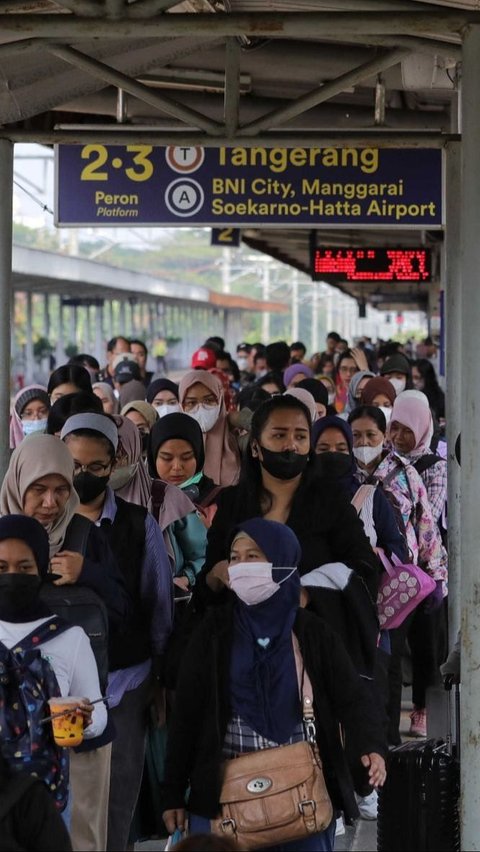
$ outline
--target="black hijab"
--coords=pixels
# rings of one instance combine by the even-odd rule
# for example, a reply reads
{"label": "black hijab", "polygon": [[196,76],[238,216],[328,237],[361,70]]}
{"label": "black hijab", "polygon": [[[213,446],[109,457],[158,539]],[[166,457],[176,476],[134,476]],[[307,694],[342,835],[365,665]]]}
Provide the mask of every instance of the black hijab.
{"label": "black hijab", "polygon": [[150,475],[154,478],[158,478],[156,467],[156,459],[161,446],[167,441],[173,439],[183,439],[191,445],[196,459],[196,473],[203,470],[205,459],[202,430],[196,420],[185,413],[178,412],[166,415],[156,422],[150,432],[147,453],[147,458]]}
{"label": "black hijab", "polygon": [[164,378],[151,382],[146,391],[146,401],[152,404],[155,397],[159,392],[166,390],[170,391],[178,400],[179,396],[179,386],[171,380]]}

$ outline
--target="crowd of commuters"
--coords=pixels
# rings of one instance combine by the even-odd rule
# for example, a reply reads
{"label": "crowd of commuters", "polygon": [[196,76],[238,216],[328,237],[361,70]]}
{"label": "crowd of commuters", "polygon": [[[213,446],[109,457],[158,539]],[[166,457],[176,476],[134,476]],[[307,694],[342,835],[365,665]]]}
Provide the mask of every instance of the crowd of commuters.
{"label": "crowd of commuters", "polygon": [[[315,817],[303,814],[306,800],[276,830],[273,817],[263,821],[250,816],[258,848],[331,851],[336,834],[356,818],[376,819],[378,789],[385,781],[387,748],[400,744],[402,685],[413,685],[409,736],[425,737],[427,733],[427,690],[434,684],[447,652],[446,597],[448,592],[445,399],[438,380],[435,349],[429,337],[419,347],[416,358],[397,343],[375,345],[368,338],[351,347],[333,331],[328,335],[324,352],[309,357],[301,341],[238,344],[234,358],[220,337],[211,337],[192,355],[191,368],[176,382],[147,370],[148,352],[144,342],[116,336],[107,345],[107,365],[102,369],[90,355],[78,356],[52,372],[47,385],[22,387],[11,403],[10,444],[12,457],[0,491],[0,825],[13,844],[8,849],[125,850],[138,840],[173,834],[222,835],[242,849],[242,802],[230,801],[237,767],[251,767],[256,753],[277,768],[282,756],[309,749],[325,795]],[[417,565],[434,580],[430,595],[394,630],[381,629],[376,601],[386,558]],[[70,697],[83,720],[84,741],[74,748],[58,747],[49,722],[48,698]],[[283,757],[285,779],[292,769]]]}

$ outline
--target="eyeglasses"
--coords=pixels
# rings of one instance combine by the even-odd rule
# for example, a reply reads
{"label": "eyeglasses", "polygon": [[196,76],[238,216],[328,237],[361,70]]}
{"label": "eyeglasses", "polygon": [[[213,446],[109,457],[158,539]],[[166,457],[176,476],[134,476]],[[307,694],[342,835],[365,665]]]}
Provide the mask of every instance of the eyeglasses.
{"label": "eyeglasses", "polygon": [[184,411],[191,411],[198,408],[199,405],[201,404],[208,407],[215,407],[218,402],[216,396],[211,395],[206,397],[201,400],[186,400],[183,405]]}
{"label": "eyeglasses", "polygon": [[74,462],[74,474],[77,475],[84,472],[88,472],[94,475],[100,475],[104,471],[111,466],[111,462],[106,463],[108,464],[103,464],[96,462],[89,464],[81,464],[77,462]]}

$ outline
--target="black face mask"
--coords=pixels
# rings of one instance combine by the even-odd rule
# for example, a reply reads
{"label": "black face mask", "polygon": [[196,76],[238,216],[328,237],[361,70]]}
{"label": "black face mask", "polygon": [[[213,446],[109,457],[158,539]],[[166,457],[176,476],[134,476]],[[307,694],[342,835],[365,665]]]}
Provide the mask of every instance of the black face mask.
{"label": "black face mask", "polygon": [[19,621],[27,620],[39,602],[39,594],[41,583],[41,579],[38,575],[16,574],[0,574],[0,618],[7,621]]}
{"label": "black face mask", "polygon": [[316,469],[319,475],[331,478],[340,478],[349,474],[352,469],[352,460],[350,454],[338,452],[322,452],[316,456]]}
{"label": "black face mask", "polygon": [[279,452],[270,450],[262,446],[260,446],[263,458],[261,462],[262,467],[271,475],[276,478],[283,480],[291,480],[303,473],[308,463],[309,458],[309,454],[301,454],[288,450]]}
{"label": "black face mask", "polygon": [[86,505],[93,501],[105,491],[109,480],[109,475],[100,477],[93,474],[88,471],[84,471],[73,477],[73,484],[82,504]]}

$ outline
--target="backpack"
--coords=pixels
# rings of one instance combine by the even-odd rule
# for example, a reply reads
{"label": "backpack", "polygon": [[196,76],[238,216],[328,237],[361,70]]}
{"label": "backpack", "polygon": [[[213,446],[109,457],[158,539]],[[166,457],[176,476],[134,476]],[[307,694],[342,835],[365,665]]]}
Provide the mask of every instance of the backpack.
{"label": "backpack", "polygon": [[[71,625],[82,626],[90,641],[97,665],[101,691],[106,694],[109,665],[108,650],[108,614],[107,609],[103,601],[95,591],[86,586],[74,584],[57,586],[50,583],[43,586],[40,595],[42,600],[48,605],[50,609]],[[85,556],[88,538],[92,524],[88,519],[76,513],[68,527],[63,547],[65,549],[80,553]]]}
{"label": "backpack", "polygon": [[[435,454],[427,454],[422,456],[412,465],[419,474],[421,476],[427,470],[432,467],[440,461],[443,461],[446,465],[446,460]],[[443,546],[447,549],[448,542],[447,525],[446,519],[447,517],[447,504],[445,500],[444,508],[437,522],[438,527],[442,541]]]}
{"label": "backpack", "polygon": [[39,645],[53,636],[70,629],[70,625],[61,619],[53,617],[25,637],[11,651],[0,641],[0,744],[2,755],[13,771],[20,771],[36,776],[43,781],[53,796],[56,808],[61,811],[65,808],[68,796],[68,757],[66,751],[55,744],[51,724],[42,724],[42,720],[50,715],[48,698],[60,696],[60,689],[53,669],[48,659],[42,657]]}

